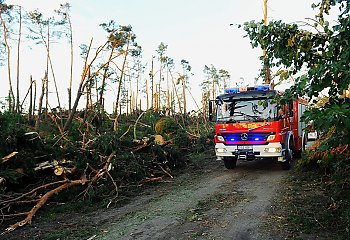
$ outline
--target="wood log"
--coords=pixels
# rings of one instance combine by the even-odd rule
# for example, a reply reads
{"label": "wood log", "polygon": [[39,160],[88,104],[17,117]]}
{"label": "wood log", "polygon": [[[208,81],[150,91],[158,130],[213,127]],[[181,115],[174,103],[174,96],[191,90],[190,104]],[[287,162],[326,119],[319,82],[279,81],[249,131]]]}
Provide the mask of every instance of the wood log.
{"label": "wood log", "polygon": [[33,170],[36,171],[44,170],[50,168],[55,169],[57,165],[58,166],[66,165],[74,163],[73,162],[69,160],[63,159],[59,161],[55,160],[51,161],[47,161],[40,163],[39,162]]}
{"label": "wood log", "polygon": [[162,180],[162,177],[155,177],[153,178],[146,178],[141,181],[144,183],[156,181],[158,181]]}
{"label": "wood log", "polygon": [[84,185],[84,184],[89,181],[84,177],[80,178],[82,179],[70,181],[63,184],[47,192],[40,198],[38,202],[28,213],[26,218],[25,219],[14,224],[5,229],[5,231],[1,234],[3,235],[5,234],[13,231],[20,227],[21,227],[27,224],[31,224],[33,218],[38,210],[46,203],[49,198],[67,188],[77,185]]}
{"label": "wood log", "polygon": [[4,157],[3,157],[1,162],[3,163],[7,161],[17,154],[19,153],[15,151],[11,153]]}
{"label": "wood log", "polygon": [[5,178],[0,176],[0,184],[1,186],[4,182],[5,184],[6,179]]}

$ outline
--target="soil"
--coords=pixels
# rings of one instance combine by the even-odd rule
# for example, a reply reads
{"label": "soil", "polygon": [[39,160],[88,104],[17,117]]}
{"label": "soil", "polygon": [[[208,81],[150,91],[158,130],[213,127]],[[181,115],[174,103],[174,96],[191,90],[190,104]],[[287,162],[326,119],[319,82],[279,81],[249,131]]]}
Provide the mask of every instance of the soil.
{"label": "soil", "polygon": [[[210,159],[203,159],[199,167],[187,169],[184,173],[175,178],[147,189],[129,203],[121,207],[111,207],[106,210],[98,210],[85,214],[76,213],[60,217],[53,222],[38,222],[34,221],[32,225],[23,227],[11,234],[3,236],[7,239],[139,239],[273,239],[284,239],[280,230],[278,234],[270,228],[271,211],[273,206],[273,201],[277,193],[283,186],[283,181],[291,172],[282,170],[280,165],[274,161],[246,161],[238,162],[235,169],[227,170],[221,161]],[[62,232],[62,236],[54,232]]]}

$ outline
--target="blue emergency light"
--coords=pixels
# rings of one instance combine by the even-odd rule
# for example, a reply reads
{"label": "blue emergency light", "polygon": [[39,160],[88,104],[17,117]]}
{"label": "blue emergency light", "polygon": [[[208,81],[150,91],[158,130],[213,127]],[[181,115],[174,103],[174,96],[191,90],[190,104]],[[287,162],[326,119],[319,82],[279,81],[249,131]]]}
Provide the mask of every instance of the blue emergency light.
{"label": "blue emergency light", "polygon": [[225,93],[229,94],[230,93],[238,93],[239,92],[239,88],[227,88],[229,89],[225,89]]}
{"label": "blue emergency light", "polygon": [[249,91],[266,91],[270,90],[270,86],[268,85],[261,85],[259,86],[253,87],[237,88],[229,88],[225,89],[225,93],[228,94],[244,92]]}
{"label": "blue emergency light", "polygon": [[257,86],[256,85],[255,90],[262,91],[266,91],[270,90],[270,86],[268,85],[260,85],[262,86]]}

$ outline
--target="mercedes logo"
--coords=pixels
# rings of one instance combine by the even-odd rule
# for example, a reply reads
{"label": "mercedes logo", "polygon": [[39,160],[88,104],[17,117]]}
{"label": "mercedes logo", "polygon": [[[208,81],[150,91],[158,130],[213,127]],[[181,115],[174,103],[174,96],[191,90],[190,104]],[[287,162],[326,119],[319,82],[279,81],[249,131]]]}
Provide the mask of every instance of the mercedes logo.
{"label": "mercedes logo", "polygon": [[246,133],[242,133],[241,136],[241,140],[245,141],[246,140],[248,139],[248,134]]}

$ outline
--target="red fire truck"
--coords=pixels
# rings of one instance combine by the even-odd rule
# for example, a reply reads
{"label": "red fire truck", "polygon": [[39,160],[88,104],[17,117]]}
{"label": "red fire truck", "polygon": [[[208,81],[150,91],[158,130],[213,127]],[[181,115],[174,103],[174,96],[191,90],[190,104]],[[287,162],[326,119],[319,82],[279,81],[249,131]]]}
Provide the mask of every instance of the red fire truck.
{"label": "red fire truck", "polygon": [[307,137],[304,131],[306,124],[301,120],[301,116],[307,108],[307,100],[300,98],[287,104],[282,106],[275,102],[274,96],[281,93],[270,89],[268,85],[263,85],[254,87],[226,89],[224,94],[217,96],[216,99],[209,102],[209,119],[215,122],[216,134],[214,138],[216,155],[218,160],[223,160],[226,168],[231,169],[236,167],[237,160],[250,160],[272,158],[281,163],[283,169],[289,169],[294,155],[300,153],[305,150],[306,141]]}

